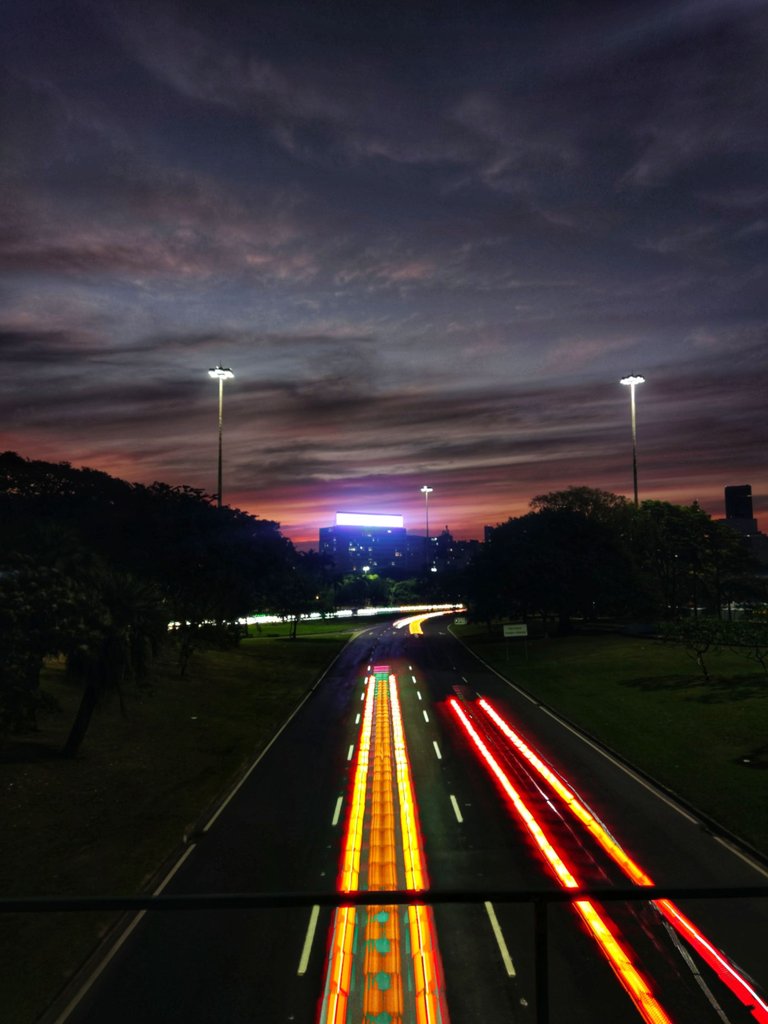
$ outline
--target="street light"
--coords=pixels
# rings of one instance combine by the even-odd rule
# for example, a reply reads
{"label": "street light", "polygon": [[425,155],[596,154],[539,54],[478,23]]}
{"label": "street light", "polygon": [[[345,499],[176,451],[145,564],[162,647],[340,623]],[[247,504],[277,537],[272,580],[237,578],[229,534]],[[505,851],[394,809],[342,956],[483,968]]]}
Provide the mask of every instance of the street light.
{"label": "street light", "polygon": [[645,382],[645,378],[639,375],[630,375],[619,380],[621,384],[630,387],[631,407],[631,421],[633,456],[633,473],[634,501],[635,507],[638,507],[637,458],[636,447],[636,418],[635,387]]}
{"label": "street light", "polygon": [[220,509],[222,505],[222,432],[223,410],[223,385],[225,380],[229,380],[234,378],[234,374],[231,369],[222,367],[218,364],[215,368],[209,369],[209,376],[214,379],[218,379],[219,389],[218,416],[218,481],[217,504]]}
{"label": "street light", "polygon": [[433,492],[433,488],[425,485],[420,488],[420,492],[424,494],[425,504],[425,563],[428,567],[430,561],[429,556],[429,507],[428,503],[429,499],[429,494]]}

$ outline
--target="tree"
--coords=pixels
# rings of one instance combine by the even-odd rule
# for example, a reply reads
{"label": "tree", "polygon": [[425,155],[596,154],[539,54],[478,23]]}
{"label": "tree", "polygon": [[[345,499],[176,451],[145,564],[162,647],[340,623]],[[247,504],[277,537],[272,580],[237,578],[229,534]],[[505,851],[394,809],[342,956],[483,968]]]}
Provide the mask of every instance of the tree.
{"label": "tree", "polygon": [[561,633],[569,630],[572,616],[591,618],[625,609],[632,601],[632,568],[624,548],[610,526],[579,511],[559,507],[546,508],[506,522],[495,529],[470,575],[470,602],[473,616],[485,618],[500,615],[525,618],[532,614],[556,619]]}
{"label": "tree", "polygon": [[28,557],[18,556],[7,560],[0,572],[0,731],[20,732],[37,729],[37,716],[40,711],[53,709],[54,705],[40,690],[39,681],[44,658],[63,651],[79,631],[85,600],[71,580],[53,567],[42,565]]}
{"label": "tree", "polygon": [[736,597],[758,594],[753,563],[740,538],[724,524],[715,522],[695,503],[686,507],[658,501],[645,501],[638,511],[627,499],[590,487],[573,487],[536,496],[530,504],[535,511],[497,526],[467,572],[466,584],[471,616],[486,621],[500,615],[524,617],[533,613],[556,618],[564,631],[573,615],[590,619],[602,615],[660,617],[675,620],[689,610],[695,618],[702,608],[721,616],[723,605]]}
{"label": "tree", "polygon": [[587,518],[613,527],[621,533],[629,528],[634,514],[634,505],[626,498],[603,490],[584,486],[572,486],[564,490],[550,492],[534,497],[529,504],[534,511],[566,511],[578,513]]}
{"label": "tree", "polygon": [[362,607],[380,606],[387,605],[390,599],[390,587],[387,581],[376,574],[363,575],[346,574],[336,587],[335,602],[337,607],[349,607],[355,610]]}
{"label": "tree", "polygon": [[660,615],[675,621],[686,611],[697,618],[701,607],[721,617],[723,602],[740,587],[753,568],[751,557],[738,536],[724,524],[715,522],[696,502],[687,507],[659,501],[643,501],[639,512],[636,535],[636,558],[649,586],[655,592]]}
{"label": "tree", "polygon": [[759,665],[764,674],[768,675],[768,623],[764,621],[743,621],[745,622],[725,623],[720,625],[725,631],[725,642],[734,650],[745,655]]}
{"label": "tree", "polygon": [[[6,643],[14,645],[0,674],[6,708],[16,707],[14,726],[23,727],[22,706],[33,707],[40,665],[45,654],[64,653],[83,684],[82,721],[86,724],[100,694],[138,674],[138,637],[148,640],[150,610],[162,609],[165,621],[179,621],[180,663],[183,669],[196,646],[212,631],[215,640],[232,637],[233,624],[267,600],[271,588],[289,566],[294,549],[281,535],[277,524],[228,507],[216,508],[211,497],[194,488],[131,484],[91,469],[74,469],[70,464],[33,461],[9,452],[0,455],[0,527],[5,544],[0,554],[0,579],[4,579],[5,596],[0,592],[0,615],[6,619]],[[12,600],[8,595],[23,586],[28,601]],[[80,741],[74,735],[67,746],[75,750]],[[15,559],[27,559],[20,569]],[[157,636],[153,618],[150,634]]]}
{"label": "tree", "polygon": [[293,558],[286,571],[279,573],[274,579],[267,607],[291,621],[290,639],[296,639],[301,616],[311,613],[331,610],[332,599],[328,584],[328,576],[330,569],[330,563],[327,556],[311,551],[303,553],[294,552]]}
{"label": "tree", "polygon": [[710,677],[705,657],[713,648],[717,648],[719,639],[717,625],[713,620],[692,620],[684,622],[668,623],[662,627],[661,635],[664,642],[683,646],[686,652],[695,662],[702,673],[704,679],[708,682]]}
{"label": "tree", "polygon": [[167,614],[160,594],[153,585],[127,574],[105,569],[90,578],[90,612],[86,628],[68,653],[67,672],[82,684],[82,694],[78,710],[62,752],[67,757],[75,756],[83,741],[94,710],[107,694],[116,693],[122,705],[124,684],[129,681],[140,682],[148,675],[152,659],[167,630]]}

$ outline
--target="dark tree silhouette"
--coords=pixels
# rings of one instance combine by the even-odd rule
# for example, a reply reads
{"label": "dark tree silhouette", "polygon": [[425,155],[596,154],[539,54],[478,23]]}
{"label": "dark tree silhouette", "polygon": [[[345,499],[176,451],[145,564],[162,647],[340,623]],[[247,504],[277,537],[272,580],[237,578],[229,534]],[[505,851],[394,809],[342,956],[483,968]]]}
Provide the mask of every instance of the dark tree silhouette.
{"label": "dark tree silhouette", "polygon": [[8,729],[33,725],[40,667],[46,654],[63,654],[83,686],[83,702],[66,750],[72,754],[79,746],[94,707],[104,693],[141,674],[144,655],[163,637],[168,621],[179,622],[180,661],[183,667],[197,646],[237,635],[233,623],[260,607],[291,566],[295,554],[289,541],[282,537],[277,524],[228,507],[216,508],[212,498],[199,490],[156,483],[149,487],[118,480],[98,471],[32,460],[7,452],[0,456],[0,528],[4,542],[0,555],[0,623],[5,625],[0,651],[6,655],[0,674],[0,719]]}

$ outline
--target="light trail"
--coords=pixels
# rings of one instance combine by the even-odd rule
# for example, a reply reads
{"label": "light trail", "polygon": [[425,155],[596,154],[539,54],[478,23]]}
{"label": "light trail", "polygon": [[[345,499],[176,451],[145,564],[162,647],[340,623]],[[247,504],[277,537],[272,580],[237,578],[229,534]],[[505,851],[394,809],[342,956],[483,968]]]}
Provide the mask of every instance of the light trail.
{"label": "light trail", "polygon": [[768,1005],[722,953],[702,934],[690,920],[685,917],[672,901],[665,899],[653,901],[667,919],[690,943],[726,985],[761,1024],[768,1024]]}
{"label": "light trail", "polygon": [[338,889],[343,892],[355,891],[358,887],[360,858],[362,845],[362,834],[373,718],[375,686],[368,686],[365,692],[366,699],[356,766],[352,789],[352,797],[342,858],[342,863],[338,881]]}
{"label": "light trail", "polygon": [[332,943],[329,958],[328,980],[320,1018],[328,1024],[345,1024],[347,1017],[347,1006],[349,998],[353,955],[352,950],[354,938],[355,910],[350,907],[338,907],[335,913],[332,929]]}
{"label": "light trail", "polygon": [[532,766],[549,784],[570,810],[588,830],[605,850],[625,871],[630,878],[638,885],[645,886],[653,884],[649,876],[630,858],[612,838],[606,830],[578,799],[571,789],[565,785],[527,745],[518,734],[514,731],[485,699],[481,698],[477,703]]}
{"label": "light trail", "polygon": [[417,1024],[439,1024],[448,1019],[443,994],[442,973],[439,968],[439,956],[435,936],[434,921],[431,909],[423,905],[417,904],[407,908],[415,989],[415,1003]]}
{"label": "light trail", "polygon": [[407,626],[411,635],[423,635],[422,623],[427,620],[436,617],[452,614],[461,609],[455,608],[450,608],[441,611],[437,611],[410,616],[398,620],[393,623],[393,628],[400,629]]}
{"label": "light trail", "polygon": [[[406,876],[406,888],[413,891],[425,890],[429,884],[418,819],[416,799],[414,794],[395,675],[389,675],[389,689],[397,786],[401,815],[401,827]],[[436,1024],[447,1019],[443,993],[442,974],[435,936],[434,921],[431,909],[421,904],[407,907],[415,984],[416,1024]]]}
{"label": "light trail", "polygon": [[[573,904],[646,1024],[671,1024],[670,1019],[655,997],[648,983],[639,972],[624,949],[612,933],[599,911],[590,900],[575,900]],[[455,698],[450,698],[449,705],[482,758],[509,798],[514,809],[563,888],[579,888],[579,883],[549,839],[545,831],[532,813]]]}
{"label": "light trail", "polygon": [[[535,770],[561,798],[568,809],[584,826],[616,864],[639,886],[649,886],[655,883],[625,852],[575,794],[535,753],[520,736],[485,699],[481,698],[478,704]],[[768,1005],[749,982],[730,962],[670,900],[662,899],[651,901],[667,921],[691,944],[727,987],[761,1024],[768,1024]]]}
{"label": "light trail", "polygon": [[415,798],[413,791],[395,677],[390,674],[389,681],[389,690],[397,787],[400,807],[400,817],[403,851],[405,862],[405,888],[412,891],[424,890],[428,885],[428,881],[421,844]]}
{"label": "light trail", "polygon": [[[318,1024],[351,1024],[379,1021],[401,1024],[407,1020],[422,1024],[449,1024],[432,910],[425,906],[376,906],[338,908],[331,926],[324,991],[319,1006]],[[429,885],[395,675],[379,664],[366,681],[365,703],[337,886],[341,892],[401,890],[420,892]]]}

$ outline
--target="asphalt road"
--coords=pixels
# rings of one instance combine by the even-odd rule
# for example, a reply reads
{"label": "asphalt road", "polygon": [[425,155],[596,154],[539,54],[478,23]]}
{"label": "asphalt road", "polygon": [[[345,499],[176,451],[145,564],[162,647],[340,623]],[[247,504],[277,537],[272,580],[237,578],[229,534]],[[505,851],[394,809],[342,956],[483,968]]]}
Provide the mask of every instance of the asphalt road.
{"label": "asphalt road", "polygon": [[[447,632],[447,619],[426,623],[423,637],[388,625],[369,628],[348,646],[224,806],[195,838],[163,887],[162,893],[335,892],[344,835],[344,822],[359,738],[364,682],[372,664],[387,665],[396,677],[429,877],[432,888],[477,891],[476,903],[439,905],[434,909],[449,1019],[456,1024],[536,1021],[534,918],[530,903],[484,902],[487,891],[558,888],[551,869],[477,753],[449,700],[454,697],[467,713],[582,885],[613,884],[627,888],[628,879],[573,819],[477,709],[476,696],[484,696],[563,779],[657,885],[692,886],[765,885],[767,873],[702,826],[688,813],[484,666]],[[294,1021],[315,1024],[324,985],[331,910],[293,909],[164,912],[146,914],[131,927],[69,1005],[48,1020],[60,1024],[156,1024],[181,1021],[203,1024]],[[676,1024],[738,1023],[756,1020],[690,949],[678,941],[650,903],[604,905],[615,933],[634,954],[664,1009]],[[548,910],[549,1019],[552,1024],[630,1024],[643,1019],[571,906],[562,904]],[[701,900],[679,903],[684,912],[749,977],[768,990],[768,901]]]}

